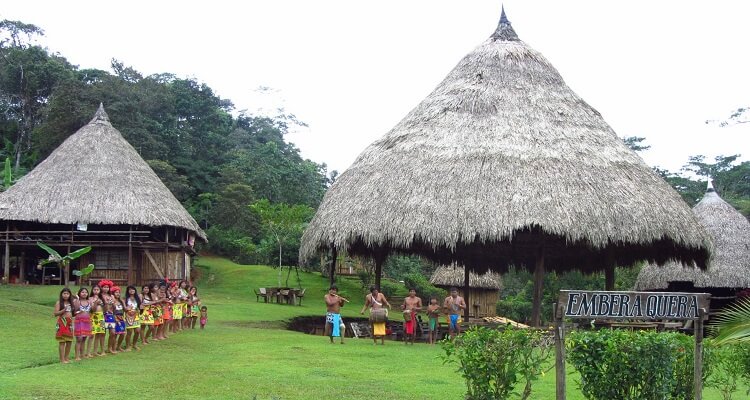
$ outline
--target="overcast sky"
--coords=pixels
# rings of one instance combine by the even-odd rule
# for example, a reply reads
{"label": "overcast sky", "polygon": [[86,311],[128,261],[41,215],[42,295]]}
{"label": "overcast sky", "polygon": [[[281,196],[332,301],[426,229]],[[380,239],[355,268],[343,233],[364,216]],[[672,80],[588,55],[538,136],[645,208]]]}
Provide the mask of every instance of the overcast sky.
{"label": "overcast sky", "polygon": [[[449,73],[459,60],[492,34],[500,17],[500,0],[441,0],[319,1],[308,0],[228,1],[22,1],[6,2],[0,10],[0,18],[36,24],[47,32],[42,44],[80,67],[108,69],[114,57],[146,75],[163,72],[194,78],[211,86],[219,96],[232,100],[237,109],[253,113],[281,106],[309,125],[287,136],[301,149],[303,156],[343,172],[364,148],[389,130],[415,106]],[[620,136],[644,136],[653,148],[641,155],[648,164],[676,171],[693,155],[742,154],[744,160],[750,159],[750,123],[720,128],[704,121],[725,118],[737,107],[750,105],[750,1],[554,1],[506,0],[504,4],[509,18],[520,38],[548,58],[575,92],[597,109]],[[270,91],[259,93],[258,87],[271,87]]]}

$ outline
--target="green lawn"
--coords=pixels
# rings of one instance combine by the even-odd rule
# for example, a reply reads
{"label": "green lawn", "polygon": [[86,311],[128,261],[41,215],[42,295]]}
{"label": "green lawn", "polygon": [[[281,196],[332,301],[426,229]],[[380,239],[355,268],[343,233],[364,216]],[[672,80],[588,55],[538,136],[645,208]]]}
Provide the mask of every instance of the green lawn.
{"label": "green lawn", "polygon": [[[425,345],[405,346],[399,342],[386,342],[386,346],[374,346],[370,340],[349,339],[345,345],[329,344],[327,338],[283,330],[283,321],[295,316],[324,314],[323,298],[328,282],[318,274],[301,273],[301,282],[307,290],[302,307],[257,303],[252,288],[277,285],[277,270],[263,266],[241,266],[220,258],[203,257],[198,261],[203,275],[199,283],[199,294],[209,309],[209,320],[206,329],[178,333],[166,341],[152,343],[139,352],[123,353],[62,365],[58,363],[52,309],[61,286],[0,286],[0,337],[4,338],[0,351],[0,399],[91,399],[110,392],[114,398],[173,398],[186,395],[198,399],[273,399],[463,399],[464,384],[453,368],[442,364],[440,348]],[[344,317],[358,315],[364,301],[357,280],[344,278],[338,283],[342,293],[353,301],[343,309]],[[554,399],[554,370],[536,383],[534,399]],[[575,375],[571,375],[568,384],[569,400],[583,399],[576,389]],[[721,399],[718,393],[707,389],[703,399]],[[297,284],[293,273],[289,285]]]}

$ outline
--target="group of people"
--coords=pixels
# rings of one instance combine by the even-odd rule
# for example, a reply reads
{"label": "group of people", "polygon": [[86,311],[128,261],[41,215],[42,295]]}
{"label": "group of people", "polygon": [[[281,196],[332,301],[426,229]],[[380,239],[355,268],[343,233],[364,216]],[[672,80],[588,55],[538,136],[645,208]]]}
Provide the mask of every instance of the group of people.
{"label": "group of people", "polygon": [[178,332],[184,329],[195,329],[198,319],[203,330],[207,321],[207,307],[201,304],[196,287],[188,285],[188,281],[172,282],[166,281],[142,286],[140,294],[134,286],[127,286],[125,293],[111,281],[104,279],[90,289],[81,287],[75,296],[68,287],[62,289],[55,305],[54,315],[57,319],[56,330],[56,339],[59,344],[60,363],[70,363],[69,356],[73,341],[75,340],[75,361],[96,356],[103,356],[107,353],[115,354],[121,351],[139,350],[138,343],[149,344],[149,340],[157,341],[167,339],[169,334]]}
{"label": "group of people", "polygon": [[[444,299],[442,306],[438,303],[437,297],[432,297],[427,307],[423,307],[422,299],[416,296],[415,288],[409,288],[409,296],[405,298],[401,308],[404,314],[404,324],[405,344],[414,344],[418,330],[418,323],[417,314],[423,311],[427,313],[429,331],[428,342],[433,345],[438,338],[440,326],[439,318],[442,311],[446,315],[451,339],[460,333],[461,315],[466,308],[466,304],[456,288],[451,288],[449,296]],[[391,306],[384,294],[379,292],[378,287],[370,286],[370,293],[366,295],[365,302],[360,314],[369,309],[369,318],[372,337],[376,345],[379,337],[382,346],[386,335],[386,324]],[[345,325],[339,311],[349,300],[339,295],[337,286],[331,285],[328,292],[324,297],[327,308],[325,330],[325,335],[329,337],[332,344],[335,337],[339,337],[343,345],[344,339]]]}

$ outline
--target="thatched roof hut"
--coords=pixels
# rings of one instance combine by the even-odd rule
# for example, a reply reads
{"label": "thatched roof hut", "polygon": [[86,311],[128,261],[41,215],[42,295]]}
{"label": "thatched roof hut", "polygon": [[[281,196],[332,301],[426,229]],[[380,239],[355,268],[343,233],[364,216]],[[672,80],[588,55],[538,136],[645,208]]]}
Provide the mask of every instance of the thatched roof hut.
{"label": "thatched roof hut", "polygon": [[65,141],[51,154],[28,174],[0,195],[0,220],[30,221],[57,224],[116,224],[154,226],[172,226],[187,229],[205,240],[205,233],[138,153],[111,124],[104,108],[100,106],[93,119]]}
{"label": "thatched roof hut", "polygon": [[710,186],[703,198],[693,209],[696,217],[705,228],[714,241],[714,251],[709,263],[708,269],[704,271],[692,268],[685,268],[680,264],[672,262],[660,267],[652,264],[644,266],[639,275],[636,282],[636,290],[647,290],[668,289],[670,282],[691,282],[695,288],[725,288],[730,289],[750,287],[750,222],[739,212],[724,200]]}
{"label": "thatched roof hut", "polygon": [[435,286],[449,290],[454,286],[458,291],[459,295],[466,299],[468,307],[467,311],[468,317],[493,317],[497,315],[497,304],[502,286],[502,279],[500,274],[490,271],[480,275],[469,271],[468,282],[466,282],[465,267],[455,265],[444,265],[439,267],[435,270],[430,278],[430,282]]}
{"label": "thatched roof hut", "polygon": [[496,31],[462,60],[435,89],[386,135],[369,146],[329,189],[302,238],[300,257],[303,261],[326,249],[346,249],[349,254],[371,256],[378,260],[393,252],[418,253],[444,265],[456,261],[480,273],[489,269],[501,271],[513,264],[533,269],[539,283],[546,263],[558,271],[574,269],[589,271],[647,260],[661,264],[671,259],[704,265],[710,253],[709,239],[677,193],[620,140],[601,115],[567,86],[556,69],[539,53],[520,40],[503,12]]}
{"label": "thatched roof hut", "polygon": [[[464,267],[452,265],[445,265],[439,267],[435,270],[430,278],[430,283],[436,286],[446,288],[454,287],[459,288],[464,288]],[[489,271],[481,275],[473,272],[469,273],[469,287],[473,288],[494,290],[496,291],[502,289],[502,279],[500,274]]]}
{"label": "thatched roof hut", "polygon": [[[4,276],[9,277],[11,256],[20,267],[17,279],[40,283],[50,283],[44,273],[37,278],[36,259],[47,256],[36,246],[36,242],[43,242],[61,252],[85,246],[92,246],[93,250],[77,261],[82,265],[93,263],[97,266],[93,278],[106,278],[119,283],[137,283],[163,279],[190,279],[190,258],[196,236],[205,241],[205,233],[138,153],[111,124],[101,104],[93,119],[64,142],[33,170],[0,195],[0,223],[5,234],[0,237],[0,243],[4,243]],[[71,271],[54,271],[56,282],[67,283]]]}

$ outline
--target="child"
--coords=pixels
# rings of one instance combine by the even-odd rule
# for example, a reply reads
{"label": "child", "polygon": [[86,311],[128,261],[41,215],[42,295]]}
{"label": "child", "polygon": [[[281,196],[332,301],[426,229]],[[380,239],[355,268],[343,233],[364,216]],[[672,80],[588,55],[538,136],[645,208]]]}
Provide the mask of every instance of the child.
{"label": "child", "polygon": [[190,295],[189,299],[190,311],[190,318],[189,327],[194,330],[199,314],[200,300],[197,294],[197,289],[195,286],[191,286],[189,291]]}
{"label": "child", "polygon": [[440,306],[436,297],[431,297],[427,310],[429,325],[429,344],[434,345],[436,340],[439,333],[439,322]]}
{"label": "child", "polygon": [[200,309],[200,328],[203,330],[207,321],[207,308],[206,306],[202,306]]}
{"label": "child", "polygon": [[134,286],[131,285],[126,288],[125,307],[125,317],[126,335],[125,340],[126,346],[125,351],[130,351],[131,349],[140,350],[137,346],[137,342],[141,331],[140,326],[141,326],[140,313],[141,300]]}
{"label": "child", "polygon": [[117,353],[121,350],[121,346],[125,336],[126,326],[124,317],[125,309],[125,305],[120,296],[121,294],[121,289],[117,286],[113,286],[111,290],[113,294],[115,327],[114,325],[114,333],[117,338],[110,336],[110,353]]}
{"label": "child", "polygon": [[91,293],[89,297],[92,303],[91,321],[93,337],[89,339],[88,348],[88,356],[92,358],[95,352],[99,356],[104,356],[104,340],[106,332],[104,322],[104,316],[103,307],[104,301],[102,297],[102,289],[97,285],[91,288]]}
{"label": "child", "polygon": [[154,301],[151,293],[151,289],[150,285],[143,285],[140,297],[140,307],[141,329],[141,333],[143,344],[149,344],[148,338],[153,334],[154,328],[154,318],[152,308]]}
{"label": "child", "polygon": [[72,294],[68,287],[61,290],[58,300],[55,305],[55,310],[53,314],[57,318],[56,331],[56,339],[59,344],[59,352],[60,362],[65,364],[69,363],[69,355],[73,339],[72,324],[72,309],[73,311]]}
{"label": "child", "polygon": [[78,292],[77,297],[79,298],[73,302],[74,328],[74,334],[76,339],[75,352],[75,360],[79,361],[83,358],[87,358],[89,357],[86,351],[86,344],[87,340],[92,334],[92,328],[90,315],[92,307],[92,302],[89,298],[88,288],[81,287]]}

